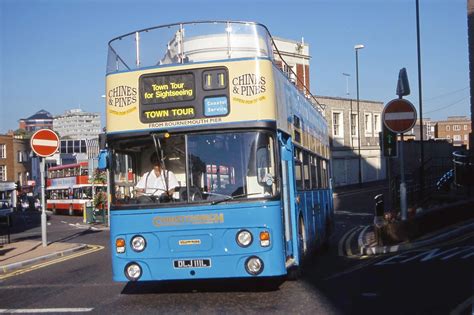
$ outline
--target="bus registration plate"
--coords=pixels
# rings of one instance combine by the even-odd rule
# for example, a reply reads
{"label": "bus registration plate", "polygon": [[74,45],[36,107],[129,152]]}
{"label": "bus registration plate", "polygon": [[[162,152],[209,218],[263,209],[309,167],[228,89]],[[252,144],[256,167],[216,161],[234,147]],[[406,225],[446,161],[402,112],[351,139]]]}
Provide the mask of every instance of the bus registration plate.
{"label": "bus registration plate", "polygon": [[211,267],[211,260],[209,259],[188,259],[186,260],[174,260],[174,268],[207,268]]}

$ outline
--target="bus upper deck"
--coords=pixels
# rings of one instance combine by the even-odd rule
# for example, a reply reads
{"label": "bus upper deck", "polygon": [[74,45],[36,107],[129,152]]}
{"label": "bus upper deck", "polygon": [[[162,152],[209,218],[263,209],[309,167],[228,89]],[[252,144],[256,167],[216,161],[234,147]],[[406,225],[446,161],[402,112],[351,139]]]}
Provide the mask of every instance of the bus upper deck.
{"label": "bus upper deck", "polygon": [[222,60],[245,58],[257,58],[261,57],[273,59],[272,41],[268,31],[264,25],[251,22],[206,21],[179,23],[161,26],[153,27],[123,35],[109,41],[109,51],[107,69],[107,74],[123,71],[132,71],[159,66],[165,66],[188,63],[207,62]]}
{"label": "bus upper deck", "polygon": [[153,130],[166,131],[187,128],[229,124],[258,123],[273,122],[280,129],[290,134],[299,134],[303,139],[298,139],[303,147],[319,151],[324,157],[328,157],[328,142],[327,125],[318,103],[312,104],[306,95],[297,90],[294,86],[273,62],[274,58],[273,39],[265,26],[253,22],[206,21],[173,24],[155,27],[130,33],[109,41],[109,53],[107,65],[107,134],[112,135],[122,132],[136,132]]}

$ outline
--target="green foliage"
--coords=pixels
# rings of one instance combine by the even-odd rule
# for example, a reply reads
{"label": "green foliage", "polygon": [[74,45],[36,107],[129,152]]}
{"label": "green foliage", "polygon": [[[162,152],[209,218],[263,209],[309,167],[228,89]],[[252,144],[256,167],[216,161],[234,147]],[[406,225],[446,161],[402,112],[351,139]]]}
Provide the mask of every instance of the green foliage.
{"label": "green foliage", "polygon": [[91,183],[98,184],[106,184],[107,180],[106,176],[106,172],[102,170],[96,169],[91,179],[90,180]]}
{"label": "green foliage", "polygon": [[107,196],[106,192],[101,191],[95,194],[93,202],[94,208],[99,209],[104,209],[107,203]]}

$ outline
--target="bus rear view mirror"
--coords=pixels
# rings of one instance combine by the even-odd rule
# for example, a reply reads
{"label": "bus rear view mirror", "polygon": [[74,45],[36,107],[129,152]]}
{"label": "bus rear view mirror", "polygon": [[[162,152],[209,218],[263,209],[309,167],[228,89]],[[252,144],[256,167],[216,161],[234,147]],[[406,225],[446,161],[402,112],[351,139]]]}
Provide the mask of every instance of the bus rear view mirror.
{"label": "bus rear view mirror", "polygon": [[102,150],[100,150],[98,158],[98,169],[103,170],[107,169],[108,167],[108,150],[104,149]]}

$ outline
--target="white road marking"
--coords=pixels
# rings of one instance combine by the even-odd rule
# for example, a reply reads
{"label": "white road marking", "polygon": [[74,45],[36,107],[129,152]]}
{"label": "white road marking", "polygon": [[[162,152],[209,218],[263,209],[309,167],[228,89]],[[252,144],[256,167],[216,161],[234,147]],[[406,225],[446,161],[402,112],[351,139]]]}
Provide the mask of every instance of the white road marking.
{"label": "white road marking", "polygon": [[64,313],[83,312],[90,312],[94,309],[92,308],[39,308],[35,309],[0,309],[0,313]]}
{"label": "white road marking", "polygon": [[[463,302],[457,306],[454,310],[449,313],[452,314],[468,314],[469,310],[470,307],[473,315],[474,313],[474,295],[473,295]],[[468,311],[464,313],[463,312],[463,311]]]}
{"label": "white road marking", "polygon": [[346,255],[349,256],[353,256],[353,254],[351,248],[351,242],[357,232],[360,232],[362,229],[362,227],[358,227],[357,229],[353,231],[349,237],[347,238],[346,243],[345,250],[346,248]]}
{"label": "white road marking", "polygon": [[360,213],[347,211],[341,210],[337,211],[335,211],[335,214],[338,215],[358,216],[372,216],[375,214],[371,213],[361,212]]}
{"label": "white road marking", "polygon": [[369,292],[365,293],[360,294],[364,297],[372,297],[370,298],[376,297],[380,294],[376,293],[372,293]]}
{"label": "white road marking", "polygon": [[344,242],[347,236],[360,227],[357,226],[355,227],[354,227],[344,234],[342,238],[340,240],[338,246],[338,252],[339,256],[345,256],[343,252]]}

